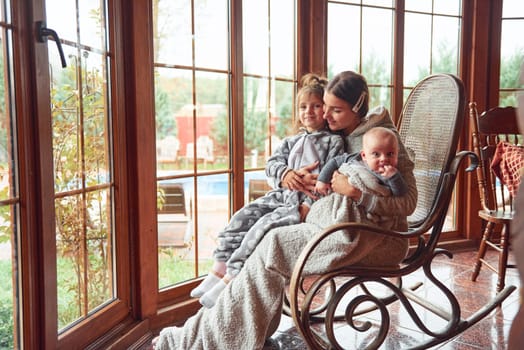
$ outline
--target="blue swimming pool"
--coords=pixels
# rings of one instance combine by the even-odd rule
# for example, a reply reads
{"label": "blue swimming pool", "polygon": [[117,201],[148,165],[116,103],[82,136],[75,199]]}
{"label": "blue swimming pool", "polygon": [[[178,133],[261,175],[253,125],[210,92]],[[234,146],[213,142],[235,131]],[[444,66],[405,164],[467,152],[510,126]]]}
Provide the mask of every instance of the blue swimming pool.
{"label": "blue swimming pool", "polygon": [[[228,195],[228,174],[213,174],[215,175],[200,176],[197,178],[199,191],[200,194],[223,196]],[[177,178],[179,179],[165,180],[159,182],[161,188],[163,184],[180,184],[183,186],[186,193],[191,193],[193,190],[193,178]],[[247,194],[249,187],[249,181],[253,179],[265,179],[265,175],[263,171],[257,172],[248,172],[244,174],[244,190]]]}

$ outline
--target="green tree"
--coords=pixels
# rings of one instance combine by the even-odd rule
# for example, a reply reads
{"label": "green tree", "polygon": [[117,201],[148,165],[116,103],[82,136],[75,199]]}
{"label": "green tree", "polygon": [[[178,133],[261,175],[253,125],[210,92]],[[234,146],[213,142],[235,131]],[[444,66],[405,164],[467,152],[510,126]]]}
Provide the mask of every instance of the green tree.
{"label": "green tree", "polygon": [[162,139],[169,135],[177,136],[177,128],[175,120],[173,113],[172,105],[172,101],[170,97],[167,93],[157,86],[155,92],[155,98],[156,130],[157,134],[156,135],[157,139]]}
{"label": "green tree", "polygon": [[[519,73],[524,60],[524,49],[522,47],[508,57],[502,57],[500,67],[501,70],[500,75],[500,89],[513,89],[522,88],[519,78]],[[506,92],[501,93],[499,98],[500,100],[499,105],[504,106],[517,106],[518,102],[516,93],[512,92],[506,93]]]}
{"label": "green tree", "polygon": [[[109,231],[111,190],[82,191],[79,195],[68,194],[55,200],[55,214],[59,276],[58,287],[58,307],[59,327],[64,326],[83,316],[106,301],[111,297],[111,248]],[[100,93],[105,79],[103,73],[95,69],[90,70],[83,68],[80,62],[69,66],[53,75],[62,83],[52,85],[61,89],[52,88],[51,94],[53,125],[53,153],[55,176],[55,192],[60,192],[84,188],[108,181],[110,167],[107,137],[108,127],[104,95]],[[78,83],[78,76],[82,77],[82,84]],[[69,261],[66,265],[59,262],[64,260]]]}

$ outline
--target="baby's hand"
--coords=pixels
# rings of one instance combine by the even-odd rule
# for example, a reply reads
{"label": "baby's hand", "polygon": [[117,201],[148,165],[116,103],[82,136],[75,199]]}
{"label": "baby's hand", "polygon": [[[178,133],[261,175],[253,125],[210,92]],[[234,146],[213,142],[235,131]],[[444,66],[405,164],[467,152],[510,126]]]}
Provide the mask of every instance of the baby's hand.
{"label": "baby's hand", "polygon": [[331,187],[330,184],[322,182],[317,180],[315,187],[315,192],[316,192],[323,195],[327,195],[331,191]]}
{"label": "baby's hand", "polygon": [[383,166],[384,170],[381,175],[386,178],[390,178],[391,177],[397,173],[397,169],[393,166],[389,165],[385,165]]}

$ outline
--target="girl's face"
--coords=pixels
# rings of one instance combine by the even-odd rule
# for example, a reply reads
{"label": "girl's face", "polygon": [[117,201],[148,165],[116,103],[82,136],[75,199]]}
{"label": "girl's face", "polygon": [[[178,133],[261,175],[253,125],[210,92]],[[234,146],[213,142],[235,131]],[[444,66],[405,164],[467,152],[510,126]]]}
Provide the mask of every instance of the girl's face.
{"label": "girl's face", "polygon": [[324,114],[323,118],[327,121],[330,130],[335,131],[343,131],[345,135],[349,135],[360,123],[360,118],[357,113],[352,111],[352,106],[347,102],[326,91],[324,95]]}
{"label": "girl's face", "polygon": [[298,113],[299,119],[302,125],[310,132],[317,131],[325,128],[325,122],[323,118],[323,102],[321,97],[314,94],[305,94],[300,97],[298,105]]}

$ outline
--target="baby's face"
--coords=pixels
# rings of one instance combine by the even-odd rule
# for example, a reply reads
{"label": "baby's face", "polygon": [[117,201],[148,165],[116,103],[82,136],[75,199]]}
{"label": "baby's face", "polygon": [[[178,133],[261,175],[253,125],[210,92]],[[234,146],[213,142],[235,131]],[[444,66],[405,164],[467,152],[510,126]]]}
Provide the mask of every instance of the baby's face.
{"label": "baby's face", "polygon": [[362,156],[371,170],[380,173],[384,173],[384,166],[389,165],[397,168],[398,156],[398,144],[395,136],[389,135],[380,135],[380,137],[366,137],[363,143]]}

